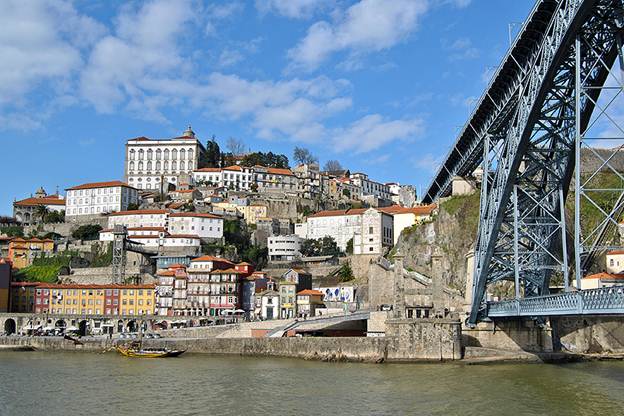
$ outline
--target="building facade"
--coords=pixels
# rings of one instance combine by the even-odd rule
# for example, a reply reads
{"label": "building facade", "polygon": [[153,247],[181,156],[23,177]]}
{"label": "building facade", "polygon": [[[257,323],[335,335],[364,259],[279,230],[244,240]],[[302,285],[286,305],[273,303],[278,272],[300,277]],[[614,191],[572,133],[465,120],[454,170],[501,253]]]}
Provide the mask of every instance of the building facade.
{"label": "building facade", "polygon": [[48,195],[43,188],[39,188],[36,192],[35,195],[18,201],[14,201],[13,206],[13,216],[21,225],[26,226],[35,225],[42,222],[41,214],[45,211],[52,212],[60,212],[65,211],[65,199],[60,195]]}
{"label": "building facade", "polygon": [[31,265],[36,257],[49,256],[54,253],[54,241],[50,239],[44,239],[34,238],[26,239],[18,237],[12,239],[9,243],[9,247],[8,258],[11,263],[13,268],[20,269]]}
{"label": "building facade", "polygon": [[267,243],[269,258],[270,261],[292,261],[301,257],[301,239],[296,235],[279,235],[277,236],[272,236],[268,237],[268,243]]}
{"label": "building facade", "polygon": [[377,198],[385,200],[391,200],[391,195],[389,186],[383,183],[377,182],[372,180],[364,173],[357,172],[351,174],[350,178],[355,185],[362,189],[362,196],[367,196],[371,195]]}
{"label": "building facade", "polygon": [[89,183],[76,186],[66,189],[66,211],[65,215],[66,221],[73,221],[81,219],[109,213],[127,210],[130,204],[138,205],[139,201],[139,197],[137,189],[121,181]]}
{"label": "building facade", "polygon": [[139,189],[148,190],[166,191],[169,184],[177,186],[180,176],[192,175],[194,170],[201,167],[199,163],[201,155],[205,152],[205,148],[189,126],[182,136],[169,139],[152,139],[145,137],[140,137],[126,141],[125,179],[130,185]]}
{"label": "building facade", "polygon": [[393,234],[393,216],[376,209],[370,208],[365,211],[361,217],[361,227],[356,231],[353,241],[353,254],[357,255],[368,254],[385,254],[385,249],[393,246],[394,237]]}

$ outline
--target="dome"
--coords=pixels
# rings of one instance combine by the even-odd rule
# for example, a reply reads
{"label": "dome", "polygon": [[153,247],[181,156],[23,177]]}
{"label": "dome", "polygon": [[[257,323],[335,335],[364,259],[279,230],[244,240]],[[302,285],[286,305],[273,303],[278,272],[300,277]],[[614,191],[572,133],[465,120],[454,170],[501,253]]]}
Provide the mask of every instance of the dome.
{"label": "dome", "polygon": [[183,131],[183,136],[186,137],[190,137],[194,138],[195,137],[195,133],[192,129],[190,124],[184,132]]}

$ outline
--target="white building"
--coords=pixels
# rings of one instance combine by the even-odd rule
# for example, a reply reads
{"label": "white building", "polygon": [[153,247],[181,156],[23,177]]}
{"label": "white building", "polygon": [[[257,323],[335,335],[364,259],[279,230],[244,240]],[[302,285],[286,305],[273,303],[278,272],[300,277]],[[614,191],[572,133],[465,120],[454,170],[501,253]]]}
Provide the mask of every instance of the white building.
{"label": "white building", "polygon": [[436,213],[438,208],[436,204],[417,206],[409,208],[398,205],[394,205],[389,207],[379,208],[379,210],[391,215],[392,215],[393,219],[394,239],[393,244],[397,244],[399,238],[403,230],[422,222],[428,220]]}
{"label": "white building", "polygon": [[192,234],[197,235],[203,239],[219,239],[223,237],[223,218],[213,214],[205,213],[181,212],[179,213],[173,213],[169,214],[168,231],[173,234]]}
{"label": "white building", "polygon": [[606,254],[606,269],[607,273],[620,274],[624,273],[624,249],[622,250],[612,250]]}
{"label": "white building", "polygon": [[353,243],[353,254],[357,255],[364,254],[384,254],[384,248],[393,246],[394,239],[393,232],[393,216],[376,209],[370,208],[361,215],[361,228],[355,232]]}
{"label": "white building", "polygon": [[249,191],[253,182],[253,169],[248,167],[238,166],[231,166],[223,168],[206,168],[196,169],[192,174],[195,184],[212,186],[225,187],[230,190],[239,191]]}
{"label": "white building", "polygon": [[389,186],[385,184],[378,182],[369,179],[367,174],[362,173],[354,173],[349,176],[355,185],[360,187],[362,191],[362,196],[369,196],[371,195],[377,198],[385,200],[391,200],[391,195]]}
{"label": "white building", "polygon": [[413,185],[401,185],[398,183],[385,183],[389,187],[392,203],[400,205],[406,207],[412,207],[416,202],[416,191]]}
{"label": "white building", "polygon": [[174,235],[191,235],[196,236],[202,239],[219,239],[223,237],[223,218],[213,214],[188,212],[173,213],[168,210],[135,210],[112,213],[108,216],[108,228],[112,229],[117,225],[125,225],[128,229],[157,228],[164,230],[167,234]]}
{"label": "white building", "polygon": [[139,189],[165,190],[162,184],[170,183],[177,185],[179,175],[191,175],[198,166],[201,154],[206,150],[189,126],[182,136],[169,139],[152,139],[145,137],[140,137],[126,141],[125,177],[129,184]]}
{"label": "white building", "polygon": [[126,210],[130,204],[138,204],[139,198],[137,189],[121,181],[111,181],[107,182],[88,183],[76,186],[66,189],[66,219],[69,221],[79,219],[80,217],[97,215]]}
{"label": "white building", "polygon": [[267,246],[270,261],[292,261],[300,257],[301,257],[301,239],[296,235],[281,235],[277,236],[269,236]]}
{"label": "white building", "polygon": [[294,226],[294,233],[301,239],[307,239],[307,222],[303,222],[305,223],[295,223]]}
{"label": "white building", "polygon": [[279,318],[280,299],[279,293],[273,290],[267,290],[259,295],[260,300],[260,315],[263,320],[270,320]]}
{"label": "white building", "polygon": [[[141,244],[148,248],[155,248],[159,247],[170,248],[174,248],[195,249],[196,253],[200,248],[201,244],[201,240],[199,236],[191,234],[170,234],[166,232],[164,228],[154,227],[145,227],[143,228],[131,228],[127,229],[128,233],[128,240],[134,242]],[[100,231],[99,241],[113,241],[114,235],[111,228]]]}
{"label": "white building", "polygon": [[318,239],[328,236],[333,238],[342,251],[346,251],[349,240],[353,239],[354,245],[354,254],[382,254],[384,249],[392,246],[394,239],[393,220],[391,215],[373,208],[367,209],[356,209],[324,211],[309,216],[307,220],[307,239]]}
{"label": "white building", "polygon": [[257,192],[262,193],[278,192],[291,193],[297,193],[298,183],[297,178],[290,169],[283,169],[258,166],[253,166],[253,173],[254,183],[257,187]]}
{"label": "white building", "polygon": [[320,197],[322,192],[321,184],[322,186],[320,171],[318,163],[307,163],[298,165],[294,168],[293,172],[297,178],[297,192],[300,198],[312,199],[316,199]]}

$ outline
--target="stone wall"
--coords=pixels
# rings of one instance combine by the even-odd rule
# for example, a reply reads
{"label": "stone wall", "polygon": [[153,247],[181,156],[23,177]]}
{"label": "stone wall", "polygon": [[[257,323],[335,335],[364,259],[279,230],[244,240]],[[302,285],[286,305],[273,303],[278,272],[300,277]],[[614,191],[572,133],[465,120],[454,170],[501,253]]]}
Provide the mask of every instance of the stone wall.
{"label": "stone wall", "polygon": [[395,338],[395,342],[388,354],[393,361],[436,360],[457,360],[462,358],[461,325],[460,321],[437,319],[391,319],[386,322],[386,336]]}
{"label": "stone wall", "polygon": [[531,320],[509,320],[511,321],[485,322],[480,323],[474,328],[470,328],[464,327],[462,331],[462,344],[466,347],[479,347],[512,351],[553,352],[553,334],[551,328],[547,326],[541,327]]}
{"label": "stone wall", "polygon": [[583,317],[575,318],[569,317],[551,318],[551,323],[555,337],[556,347],[565,352],[588,354],[594,353],[599,354],[624,354],[624,319],[621,317]]}

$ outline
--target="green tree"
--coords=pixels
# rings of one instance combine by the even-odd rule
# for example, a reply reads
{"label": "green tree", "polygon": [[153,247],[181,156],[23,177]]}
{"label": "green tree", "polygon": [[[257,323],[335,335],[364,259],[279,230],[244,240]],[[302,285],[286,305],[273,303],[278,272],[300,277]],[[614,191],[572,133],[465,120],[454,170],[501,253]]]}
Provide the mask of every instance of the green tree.
{"label": "green tree", "polygon": [[215,168],[221,166],[221,159],[222,157],[220,148],[213,135],[212,139],[207,142],[206,147],[206,151],[202,155],[199,161],[199,167],[210,167]]}
{"label": "green tree", "polygon": [[346,248],[346,253],[352,255],[353,253],[353,246],[354,242],[352,237],[347,243]]}
{"label": "green tree", "polygon": [[23,226],[11,226],[3,228],[2,227],[2,232],[8,236],[9,237],[24,237],[24,230]]}
{"label": "green tree", "polygon": [[340,250],[337,245],[336,241],[330,236],[328,236],[318,239],[308,239],[303,241],[301,245],[301,252],[304,256],[308,257],[319,256],[334,256],[340,254]]}
{"label": "green tree", "polygon": [[343,168],[341,164],[338,160],[329,160],[324,164],[323,171],[336,171],[343,170]]}
{"label": "green tree", "polygon": [[37,205],[34,211],[34,215],[38,218],[40,222],[45,223],[48,215],[49,215],[49,211],[48,208],[44,205]]}
{"label": "green tree", "polygon": [[337,275],[339,279],[340,282],[347,282],[355,279],[350,264],[347,262],[345,262],[338,271]]}
{"label": "green tree", "polygon": [[130,203],[129,205],[128,203],[127,210],[129,211],[133,210],[137,210],[139,209],[139,205],[136,203]]}
{"label": "green tree", "polygon": [[72,234],[72,238],[83,240],[95,240],[99,238],[99,233],[102,229],[101,225],[91,224],[86,225],[82,225],[75,230]]}

